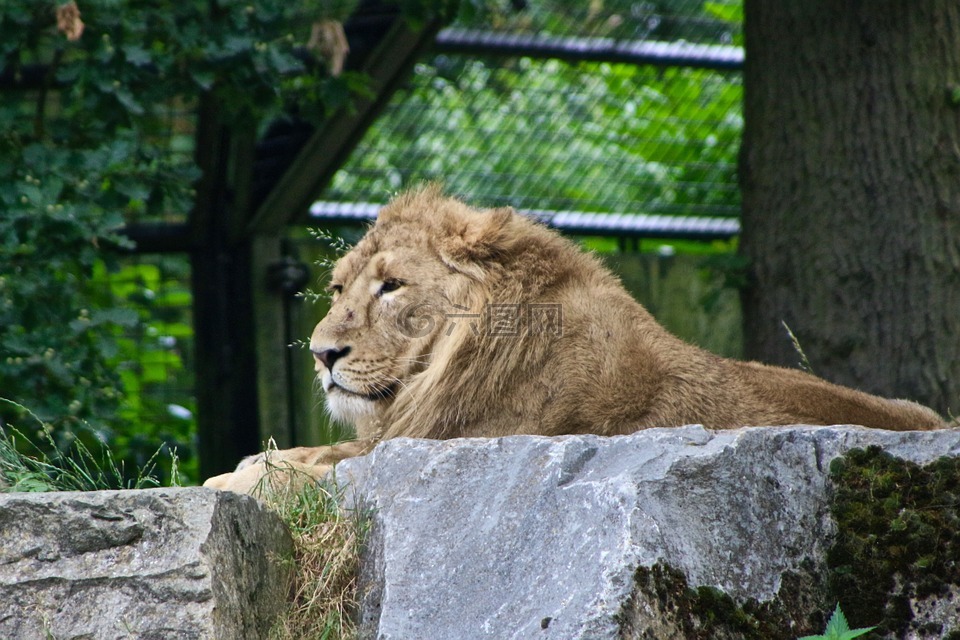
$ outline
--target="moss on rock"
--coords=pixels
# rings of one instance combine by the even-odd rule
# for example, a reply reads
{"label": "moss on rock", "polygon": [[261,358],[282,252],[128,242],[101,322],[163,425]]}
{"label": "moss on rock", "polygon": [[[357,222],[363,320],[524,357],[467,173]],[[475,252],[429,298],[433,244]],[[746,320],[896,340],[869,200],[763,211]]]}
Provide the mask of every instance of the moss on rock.
{"label": "moss on rock", "polygon": [[[950,598],[960,591],[960,458],[943,458],[924,466],[896,458],[877,447],[852,450],[831,463],[830,471],[835,490],[831,510],[838,527],[837,539],[827,555],[830,593],[841,605],[852,626],[877,625],[877,633],[890,637],[958,637],[957,631],[944,629],[942,622],[920,619],[916,603],[927,599]],[[942,621],[943,611],[936,616]]]}
{"label": "moss on rock", "polygon": [[739,603],[720,589],[706,586],[690,587],[682,572],[663,563],[658,563],[650,567],[640,567],[635,574],[635,592],[617,618],[620,624],[620,637],[641,640],[763,640],[796,637],[823,627],[824,619],[819,603],[823,594],[823,583],[808,566],[799,572],[784,574],[778,595],[773,601],[761,603],[754,599]]}

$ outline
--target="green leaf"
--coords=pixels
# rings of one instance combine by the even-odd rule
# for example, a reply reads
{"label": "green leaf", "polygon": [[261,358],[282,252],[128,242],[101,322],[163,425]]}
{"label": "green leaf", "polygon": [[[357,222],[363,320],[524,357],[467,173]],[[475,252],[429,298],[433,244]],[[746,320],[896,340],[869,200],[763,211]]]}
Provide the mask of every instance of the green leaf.
{"label": "green leaf", "polygon": [[145,113],[145,110],[142,104],[134,97],[133,93],[124,89],[118,88],[113,92],[118,101],[131,113],[135,115],[141,115]]}
{"label": "green leaf", "polygon": [[148,199],[151,189],[150,185],[138,180],[125,178],[121,177],[114,183],[114,187],[117,192],[127,197],[131,200],[137,200],[144,201]]}
{"label": "green leaf", "polygon": [[727,1],[704,2],[704,9],[705,12],[721,20],[735,24],[743,24],[743,7],[741,1],[733,2]]}
{"label": "green leaf", "polygon": [[215,82],[216,77],[212,70],[206,69],[194,69],[190,71],[190,76],[197,85],[199,87],[204,90],[208,90],[212,88]]}
{"label": "green leaf", "polygon": [[250,51],[254,48],[254,39],[244,33],[229,35],[223,40],[219,54],[225,57],[230,57],[244,54]]}
{"label": "green leaf", "polygon": [[148,51],[138,44],[130,44],[122,46],[122,50],[127,61],[136,66],[145,66],[151,63],[152,59]]}
{"label": "green leaf", "polygon": [[860,628],[851,630],[847,621],[838,603],[828,623],[824,634],[813,636],[804,636],[797,640],[851,640],[870,632],[877,627]]}
{"label": "green leaf", "polygon": [[132,327],[136,325],[139,320],[139,316],[135,310],[122,308],[95,309],[91,315],[91,325],[96,325],[106,323],[114,324],[124,327]]}
{"label": "green leaf", "polygon": [[277,72],[284,75],[303,70],[303,64],[296,58],[290,54],[271,46],[267,53],[270,63]]}

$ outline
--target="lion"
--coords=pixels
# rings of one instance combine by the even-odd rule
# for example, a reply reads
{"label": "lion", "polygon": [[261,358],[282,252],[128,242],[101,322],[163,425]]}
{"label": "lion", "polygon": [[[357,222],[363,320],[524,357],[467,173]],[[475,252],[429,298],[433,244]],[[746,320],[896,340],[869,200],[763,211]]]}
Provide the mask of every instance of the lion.
{"label": "lion", "polygon": [[[358,440],[338,445],[273,452],[273,459],[311,478],[323,477],[337,461],[368,452],[380,440],[401,437],[442,439],[532,434],[544,436],[575,434],[619,435],[650,428],[700,424],[715,430],[754,426],[851,424],[895,430],[930,430],[948,426],[934,411],[911,401],[886,399],[830,383],[802,371],[722,358],[678,339],[663,328],[600,261],[551,229],[508,208],[477,210],[429,185],[399,195],[380,211],[377,221],[356,246],[339,260],[330,276],[331,308],[312,333],[310,348],[330,416],[355,428]],[[206,486],[249,492],[261,480],[267,464],[262,454],[243,461],[235,472],[207,480]]]}

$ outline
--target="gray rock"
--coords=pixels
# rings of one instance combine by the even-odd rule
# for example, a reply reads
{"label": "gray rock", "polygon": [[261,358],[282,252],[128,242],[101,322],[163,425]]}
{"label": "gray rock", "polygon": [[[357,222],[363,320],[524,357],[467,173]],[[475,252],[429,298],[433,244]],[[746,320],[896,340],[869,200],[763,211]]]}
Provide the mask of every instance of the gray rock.
{"label": "gray rock", "polygon": [[292,552],[291,537],[278,518],[251,497],[199,488],[0,495],[0,638],[30,639],[100,639],[127,638],[150,639],[243,639],[263,637],[275,614],[285,605]]}
{"label": "gray rock", "polygon": [[[892,433],[853,427],[751,428],[715,433],[696,426],[673,429],[656,429],[621,437],[574,436],[557,438],[519,437],[441,441],[390,440],[369,455],[338,464],[337,481],[351,488],[356,502],[371,510],[374,524],[363,564],[362,636],[387,640],[490,638],[685,638],[663,571],[676,571],[690,587],[713,586],[740,603],[774,601],[790,591],[796,608],[810,607],[816,598],[806,592],[822,587],[825,574],[824,555],[836,528],[829,511],[829,461],[851,449],[877,444],[895,456],[919,463],[960,454],[960,431]],[[957,623],[957,600],[926,605],[940,622]]]}

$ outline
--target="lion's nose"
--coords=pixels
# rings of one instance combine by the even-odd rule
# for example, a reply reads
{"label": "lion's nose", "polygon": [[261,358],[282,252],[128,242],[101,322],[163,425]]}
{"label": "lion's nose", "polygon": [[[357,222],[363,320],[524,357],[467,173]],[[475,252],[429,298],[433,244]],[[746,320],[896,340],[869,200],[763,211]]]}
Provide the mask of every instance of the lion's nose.
{"label": "lion's nose", "polygon": [[336,361],[350,353],[351,347],[347,346],[339,349],[335,348],[324,349],[319,351],[313,351],[314,356],[318,360],[331,372]]}

